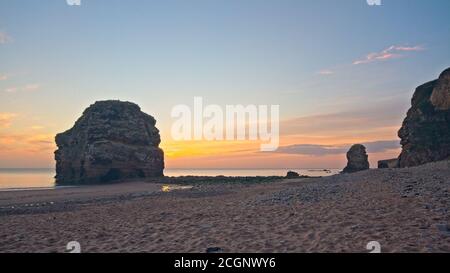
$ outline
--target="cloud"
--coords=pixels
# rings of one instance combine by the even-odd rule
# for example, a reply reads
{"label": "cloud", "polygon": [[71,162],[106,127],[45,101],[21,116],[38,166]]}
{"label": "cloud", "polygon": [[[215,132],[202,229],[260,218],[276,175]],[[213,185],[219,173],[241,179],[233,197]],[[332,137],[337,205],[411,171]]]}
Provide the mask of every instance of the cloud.
{"label": "cloud", "polygon": [[367,148],[367,152],[370,153],[378,153],[385,152],[389,150],[393,150],[401,148],[400,141],[398,140],[391,140],[387,141],[380,141],[363,143],[363,145]]}
{"label": "cloud", "polygon": [[9,93],[15,93],[20,91],[29,92],[35,91],[39,89],[40,89],[41,85],[39,84],[27,84],[27,85],[20,87],[10,87],[4,90],[4,92]]}
{"label": "cloud", "polygon": [[358,110],[346,112],[338,112],[327,114],[314,115],[295,118],[281,121],[280,128],[282,135],[297,135],[324,136],[328,135],[339,136],[348,136],[356,134],[360,135],[362,132],[366,132],[393,127],[399,127],[404,116],[404,112],[398,104],[390,103],[380,106],[374,104],[375,108],[371,109],[369,106],[364,110]]}
{"label": "cloud", "polygon": [[0,31],[0,44],[5,44],[11,42],[12,42],[13,39],[5,32],[4,31]]}
{"label": "cloud", "polygon": [[341,154],[346,152],[345,148],[341,146],[324,145],[310,144],[296,144],[294,145],[279,147],[275,153],[286,154],[309,155],[320,156],[322,156],[334,154]]}
{"label": "cloud", "polygon": [[29,84],[25,86],[24,86],[22,90],[25,91],[35,91],[39,89],[40,87],[40,85],[38,84]]}
{"label": "cloud", "polygon": [[[324,156],[331,155],[344,154],[348,151],[352,144],[338,145],[328,145],[306,144],[298,144],[294,145],[286,146],[281,147],[273,153],[286,154],[291,154],[313,156]],[[389,140],[387,141],[378,141],[372,142],[362,143],[367,149],[367,153],[380,153],[400,148],[399,140]]]}
{"label": "cloud", "polygon": [[46,151],[46,152],[54,150],[55,146],[54,139],[54,135],[50,134],[39,134],[22,132],[18,134],[0,134],[0,151],[32,152],[33,153]]}
{"label": "cloud", "polygon": [[18,89],[15,87],[9,87],[11,88],[6,88],[4,91],[7,93],[16,93]]}
{"label": "cloud", "polygon": [[8,75],[4,74],[0,74],[0,81],[6,80],[10,77]]}
{"label": "cloud", "polygon": [[6,128],[10,127],[12,121],[17,115],[18,114],[10,113],[0,113],[0,128]]}
{"label": "cloud", "polygon": [[334,71],[326,69],[322,70],[321,69],[318,73],[317,71],[317,74],[327,76],[327,75],[331,75],[334,74]]}
{"label": "cloud", "polygon": [[34,130],[41,130],[45,128],[45,127],[39,125],[38,125],[31,126],[31,129]]}
{"label": "cloud", "polygon": [[357,60],[352,63],[355,65],[366,64],[381,61],[403,57],[405,52],[410,52],[421,51],[425,50],[425,48],[421,46],[415,46],[411,47],[407,46],[390,46],[382,51],[368,54],[364,59]]}

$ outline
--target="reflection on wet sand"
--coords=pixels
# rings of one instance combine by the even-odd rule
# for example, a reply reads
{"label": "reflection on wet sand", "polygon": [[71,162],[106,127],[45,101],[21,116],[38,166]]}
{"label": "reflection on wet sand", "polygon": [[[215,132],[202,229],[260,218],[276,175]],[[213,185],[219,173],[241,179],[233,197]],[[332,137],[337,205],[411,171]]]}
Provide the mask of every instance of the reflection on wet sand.
{"label": "reflection on wet sand", "polygon": [[176,190],[188,190],[193,188],[193,186],[189,186],[173,185],[163,185],[161,189],[163,193],[164,192],[170,192]]}

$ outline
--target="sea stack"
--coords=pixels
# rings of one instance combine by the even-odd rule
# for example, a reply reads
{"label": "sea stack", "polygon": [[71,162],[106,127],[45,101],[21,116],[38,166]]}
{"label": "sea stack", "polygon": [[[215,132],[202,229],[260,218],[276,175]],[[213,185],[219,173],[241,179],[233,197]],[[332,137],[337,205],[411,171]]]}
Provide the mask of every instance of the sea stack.
{"label": "sea stack", "polygon": [[369,169],[368,155],[367,155],[365,146],[364,146],[360,144],[354,144],[347,153],[347,158],[348,162],[346,167],[344,168],[343,172],[346,173],[352,173],[361,171]]}
{"label": "sea stack", "polygon": [[412,106],[409,110],[401,128],[398,134],[401,139],[402,151],[399,157],[399,167],[410,167],[436,161],[444,160],[450,158],[450,68],[443,72],[437,80],[432,81],[420,86],[416,89],[412,99]]}
{"label": "sea stack", "polygon": [[99,101],[87,108],[72,128],[65,132],[57,135],[55,139],[59,150],[55,150],[56,170],[56,184],[94,183],[104,183],[122,179],[153,177],[163,176],[164,164],[164,152],[159,148],[160,140],[159,130],[155,127],[156,121],[153,117],[141,111],[139,106],[131,102],[113,101]]}

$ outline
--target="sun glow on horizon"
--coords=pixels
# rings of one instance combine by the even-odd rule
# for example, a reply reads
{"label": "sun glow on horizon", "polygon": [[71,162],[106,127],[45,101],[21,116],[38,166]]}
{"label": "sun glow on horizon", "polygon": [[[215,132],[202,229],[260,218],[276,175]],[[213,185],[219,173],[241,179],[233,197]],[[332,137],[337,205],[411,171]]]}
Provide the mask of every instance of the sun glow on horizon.
{"label": "sun glow on horizon", "polygon": [[[198,141],[176,141],[171,138],[168,131],[164,129],[161,133],[162,141],[160,145],[165,154],[166,168],[261,168],[306,167],[341,168],[345,163],[345,152],[338,154],[301,154],[289,154],[278,152],[260,152],[261,141],[208,141],[204,140]],[[55,132],[43,125],[23,124],[14,120],[12,115],[8,115],[8,128],[4,127],[0,133],[0,167],[53,167],[55,163],[53,152],[57,149],[54,140]],[[368,143],[383,140],[397,140],[397,126],[381,126],[364,130],[358,131],[359,122],[352,126],[348,125],[346,130],[319,127],[311,128],[308,122],[302,119],[301,126],[292,131],[281,130],[285,133],[280,136],[280,149],[294,145],[307,145],[331,147],[338,147],[342,150],[342,146],[358,143]],[[381,152],[373,153],[369,155],[372,166],[376,166],[376,161],[398,156],[399,149],[387,149]],[[315,116],[310,122],[318,122]],[[17,114],[13,117],[21,116]]]}

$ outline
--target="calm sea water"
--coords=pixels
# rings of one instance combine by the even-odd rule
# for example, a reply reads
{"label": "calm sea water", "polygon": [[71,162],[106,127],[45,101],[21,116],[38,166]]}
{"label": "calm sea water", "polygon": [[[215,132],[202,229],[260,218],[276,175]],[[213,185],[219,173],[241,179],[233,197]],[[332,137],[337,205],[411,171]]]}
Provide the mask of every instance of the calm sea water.
{"label": "calm sea water", "polygon": [[[327,170],[319,169],[166,169],[164,173],[167,176],[172,176],[176,177],[183,176],[217,176],[221,175],[228,176],[285,176],[288,170],[295,171],[303,175],[314,176],[329,176],[339,173],[340,170],[334,169]],[[0,190],[11,190],[51,188],[50,189],[55,188],[54,178],[55,174],[55,169],[0,169]]]}

